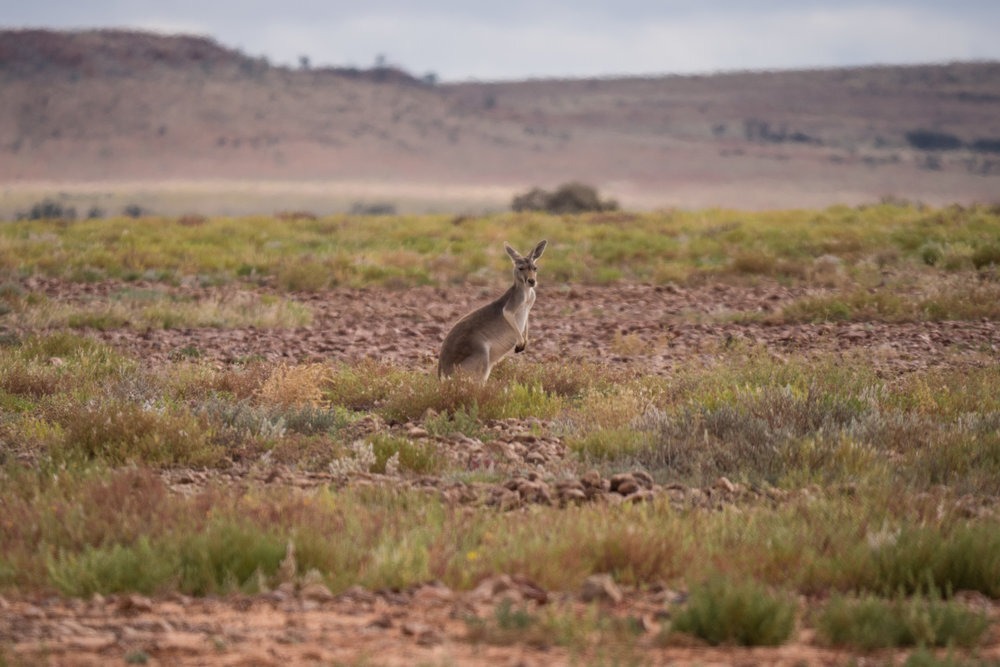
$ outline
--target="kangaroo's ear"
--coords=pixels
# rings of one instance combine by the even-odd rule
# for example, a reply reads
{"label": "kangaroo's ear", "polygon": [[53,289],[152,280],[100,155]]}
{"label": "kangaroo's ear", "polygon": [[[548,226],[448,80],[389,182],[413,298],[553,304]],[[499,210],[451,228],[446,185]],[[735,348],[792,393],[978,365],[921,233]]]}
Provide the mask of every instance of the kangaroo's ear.
{"label": "kangaroo's ear", "polygon": [[507,253],[514,262],[515,262],[524,258],[512,247],[506,242],[504,242],[504,247]]}
{"label": "kangaroo's ear", "polygon": [[532,251],[531,256],[533,260],[540,258],[543,253],[545,249],[547,244],[547,240],[541,240]]}

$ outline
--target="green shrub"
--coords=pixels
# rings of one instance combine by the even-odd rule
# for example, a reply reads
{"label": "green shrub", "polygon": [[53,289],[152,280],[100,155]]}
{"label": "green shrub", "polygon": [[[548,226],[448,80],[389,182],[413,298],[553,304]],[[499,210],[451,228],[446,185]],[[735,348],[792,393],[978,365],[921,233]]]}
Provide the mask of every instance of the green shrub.
{"label": "green shrub", "polygon": [[956,603],[942,601],[936,597],[888,600],[872,597],[856,599],[836,596],[826,604],[817,621],[818,635],[827,643],[837,646],[847,646],[868,651],[881,648],[909,646],[948,646],[971,647],[977,644],[988,626],[988,619],[984,614],[971,611]]}
{"label": "green shrub", "polygon": [[27,213],[22,212],[18,214],[18,219],[39,220],[75,220],[77,215],[74,207],[64,205],[56,201],[50,199],[46,199],[42,201],[35,203]]}
{"label": "green shrub", "polygon": [[298,261],[290,261],[277,267],[276,278],[278,286],[284,290],[296,292],[309,292],[323,290],[331,285],[331,273],[329,267],[312,259],[305,259]]}
{"label": "green shrub", "polygon": [[163,545],[153,546],[146,537],[140,537],[134,544],[128,545],[117,544],[98,547],[87,547],[78,553],[60,552],[46,561],[50,582],[65,595],[77,597],[88,597],[96,593],[102,594],[132,592],[151,594],[167,589],[174,584],[179,563],[176,553]]}
{"label": "green shrub", "polygon": [[973,590],[995,598],[1000,596],[1000,531],[996,524],[966,523],[944,532],[937,528],[910,528],[902,530],[895,538],[884,544],[873,546],[873,557],[875,569],[874,581],[870,582],[871,588],[889,596],[900,591],[913,594],[929,588],[944,591]]}
{"label": "green shrub", "polygon": [[213,465],[220,461],[223,451],[213,443],[211,430],[200,418],[181,408],[149,406],[108,398],[97,403],[81,405],[66,405],[56,410],[56,421],[63,427],[63,437],[51,453],[57,458],[96,460],[117,465],[125,463],[142,463],[150,465]]}
{"label": "green shrub", "polygon": [[201,595],[238,591],[257,592],[262,584],[275,574],[286,553],[287,541],[276,532],[277,526],[270,531],[232,517],[211,523],[201,532],[187,535],[178,546],[179,562],[177,569],[180,590],[188,594]]}
{"label": "green shrub", "polygon": [[596,189],[592,186],[578,182],[569,182],[559,186],[555,191],[549,192],[537,187],[513,198],[511,206],[513,211],[544,211],[556,214],[571,214],[587,212],[616,211],[619,207],[617,202],[613,200],[601,200]]}
{"label": "green shrub", "polygon": [[427,442],[416,442],[403,438],[381,434],[372,439],[372,445],[375,462],[370,472],[386,473],[388,468],[394,468],[399,472],[405,471],[420,474],[432,474],[441,472],[444,464],[444,458],[432,444]]}
{"label": "green shrub", "polygon": [[686,604],[673,618],[670,631],[695,635],[713,645],[732,643],[747,646],[768,646],[779,645],[789,638],[794,628],[796,608],[794,601],[784,595],[772,593],[765,587],[750,580],[739,581],[716,575],[693,589]]}
{"label": "green shrub", "polygon": [[939,242],[933,241],[927,241],[918,249],[918,253],[922,261],[929,266],[935,266],[940,262],[944,255],[944,250]]}
{"label": "green shrub", "polygon": [[460,433],[471,438],[483,439],[487,432],[478,415],[478,405],[472,405],[468,410],[459,409],[450,413],[446,412],[430,415],[424,420],[423,425],[430,434],[438,436],[448,436],[455,433]]}
{"label": "green shrub", "polygon": [[355,364],[341,364],[332,368],[323,385],[323,398],[333,405],[357,411],[371,411],[384,404],[388,397],[401,389],[422,381],[422,387],[427,387],[429,378],[423,378],[413,373],[409,373],[389,364],[367,358]]}
{"label": "green shrub", "polygon": [[971,259],[976,269],[981,269],[990,266],[1000,266],[1000,245],[994,244],[980,246],[973,253]]}

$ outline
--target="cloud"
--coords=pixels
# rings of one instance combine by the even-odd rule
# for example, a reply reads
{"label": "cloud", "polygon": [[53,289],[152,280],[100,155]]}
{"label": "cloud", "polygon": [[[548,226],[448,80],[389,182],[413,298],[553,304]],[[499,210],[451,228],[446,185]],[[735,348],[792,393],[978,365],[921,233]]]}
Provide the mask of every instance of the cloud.
{"label": "cloud", "polygon": [[[537,76],[584,76],[626,74],[695,73],[740,69],[764,69],[893,63],[912,63],[1000,56],[988,23],[929,9],[898,6],[832,6],[807,3],[780,11],[762,12],[745,8],[725,14],[717,12],[686,13],[682,18],[656,16],[640,21],[615,20],[606,23],[574,17],[574,21],[488,22],[469,15],[453,17],[381,14],[357,15],[335,26],[309,27],[286,25],[279,31],[271,30],[268,48],[289,63],[305,52],[315,63],[370,64],[378,53],[387,54],[389,60],[415,72],[434,71],[446,80],[470,78],[503,79]],[[288,44],[299,51],[291,54]]]}

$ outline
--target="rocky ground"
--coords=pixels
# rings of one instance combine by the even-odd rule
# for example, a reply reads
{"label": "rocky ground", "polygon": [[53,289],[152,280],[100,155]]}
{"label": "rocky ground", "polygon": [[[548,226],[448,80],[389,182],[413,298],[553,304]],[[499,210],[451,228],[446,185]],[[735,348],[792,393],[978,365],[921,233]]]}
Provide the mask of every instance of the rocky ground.
{"label": "rocky ground", "polygon": [[[890,375],[946,363],[973,363],[1000,350],[1000,323],[991,321],[899,322],[772,324],[766,318],[792,301],[824,291],[774,285],[747,287],[719,283],[689,288],[642,285],[548,287],[541,284],[533,311],[527,360],[562,360],[574,358],[640,368],[647,373],[664,374],[681,365],[707,360],[724,345],[739,342],[762,346],[776,355],[798,352],[809,354],[864,350],[878,370]],[[140,329],[130,327],[92,332],[96,336],[153,363],[193,356],[226,363],[254,358],[288,362],[350,360],[372,357],[409,367],[434,368],[437,351],[449,327],[466,311],[495,298],[500,291],[480,288],[458,292],[442,288],[421,287],[405,289],[343,289],[294,296],[313,311],[312,325],[294,329],[218,328]],[[123,283],[66,283],[58,280],[30,279],[24,287],[64,303],[102,299],[123,288]],[[237,289],[178,287],[171,294],[183,298],[236,297]],[[141,289],[142,283],[128,283],[130,288]]]}
{"label": "rocky ground", "polygon": [[[545,591],[531,581],[499,574],[471,591],[455,591],[434,583],[403,591],[350,590],[335,596],[319,582],[288,584],[262,595],[199,599],[177,595],[154,599],[131,594],[79,600],[40,597],[0,598],[0,664],[102,665],[112,663],[176,665],[304,665],[367,664],[390,665],[555,665],[588,663],[841,665],[858,656],[819,647],[807,629],[781,648],[755,649],[663,644],[658,631],[684,593],[665,589],[627,590],[597,576],[568,594]],[[1000,351],[1000,322],[790,324],[734,323],[730,316],[737,313],[771,314],[807,292],[778,286],[741,287],[718,284],[691,288],[642,286],[539,288],[529,350],[517,360],[591,359],[648,373],[667,374],[684,365],[709,363],[724,347],[743,343],[761,346],[773,355],[864,352],[878,372],[890,377],[941,364],[980,365]],[[440,495],[446,502],[497,507],[497,511],[519,511],[532,503],[560,507],[584,503],[622,504],[667,497],[676,507],[715,511],[725,505],[786,502],[791,492],[768,488],[747,488],[723,478],[703,489],[659,484],[643,472],[576,474],[563,443],[523,420],[500,420],[487,424],[489,439],[431,435],[418,424],[384,424],[374,417],[365,428],[394,430],[412,439],[433,441],[444,454],[467,466],[480,462],[508,474],[504,484],[469,483],[431,478],[405,478],[256,466],[218,471],[172,470],[162,473],[171,491],[187,495],[214,483],[286,485],[307,491],[317,486],[403,484]],[[292,362],[350,360],[372,357],[432,372],[437,348],[449,325],[470,307],[492,299],[491,290],[453,292],[438,287],[391,290],[341,290],[293,297],[307,304],[314,314],[311,326],[289,330],[233,329],[109,330],[90,333],[153,364],[195,355],[219,364],[254,358]],[[523,643],[482,636],[481,627],[507,599],[537,610],[552,604],[572,611],[594,603],[640,629],[631,641],[615,646],[588,645],[569,650],[539,637]],[[75,302],[105,298],[123,286],[112,282],[83,285],[35,279],[24,287],[58,301]],[[993,601],[969,598],[968,603],[986,608],[995,622],[979,656],[1000,661],[1000,607]],[[900,652],[862,657],[861,663],[879,664],[903,659]],[[194,287],[175,289],[186,297],[208,296],[213,291]],[[996,509],[971,504],[966,509],[971,516]],[[12,333],[24,332],[7,318]]]}

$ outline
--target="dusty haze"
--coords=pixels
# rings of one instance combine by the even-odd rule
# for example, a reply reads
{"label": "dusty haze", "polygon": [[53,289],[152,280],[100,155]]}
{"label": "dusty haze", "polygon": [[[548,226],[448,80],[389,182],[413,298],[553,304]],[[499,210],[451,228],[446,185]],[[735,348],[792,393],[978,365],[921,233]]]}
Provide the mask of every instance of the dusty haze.
{"label": "dusty haze", "polygon": [[[347,210],[359,203],[388,202],[401,211],[477,212],[507,208],[512,194],[535,185],[550,187],[569,180],[584,180],[629,208],[688,207],[782,208],[864,203],[891,196],[934,204],[996,201],[1000,176],[1000,67],[996,62],[647,78],[436,84],[395,69],[294,69],[275,67],[206,38],[113,31],[60,32],[0,31],[0,216],[10,217],[46,196],[58,197],[84,213],[91,205],[112,212],[127,201],[159,213],[243,214],[303,207],[320,214]],[[941,150],[922,150],[911,138],[920,131],[956,139],[960,144]]]}

